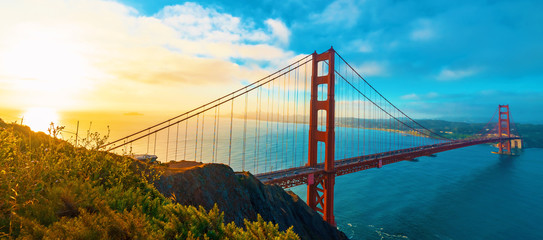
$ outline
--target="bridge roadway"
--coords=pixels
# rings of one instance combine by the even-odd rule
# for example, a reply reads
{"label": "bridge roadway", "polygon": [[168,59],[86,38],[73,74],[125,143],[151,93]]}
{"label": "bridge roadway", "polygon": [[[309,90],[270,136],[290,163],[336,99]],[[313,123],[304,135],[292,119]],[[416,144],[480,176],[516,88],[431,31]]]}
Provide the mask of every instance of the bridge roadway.
{"label": "bridge roadway", "polygon": [[[350,158],[343,159],[335,161],[335,175],[339,176],[372,168],[379,168],[385,165],[424,156],[428,156],[440,152],[474,145],[504,141],[509,140],[520,139],[517,137],[506,138],[492,137],[474,139],[450,141],[441,143],[410,148]],[[268,184],[275,184],[285,188],[293,187],[298,185],[307,184],[310,175],[313,175],[314,182],[318,182],[324,176],[324,163],[321,163],[314,167],[304,166],[258,174],[254,175],[262,182]]]}

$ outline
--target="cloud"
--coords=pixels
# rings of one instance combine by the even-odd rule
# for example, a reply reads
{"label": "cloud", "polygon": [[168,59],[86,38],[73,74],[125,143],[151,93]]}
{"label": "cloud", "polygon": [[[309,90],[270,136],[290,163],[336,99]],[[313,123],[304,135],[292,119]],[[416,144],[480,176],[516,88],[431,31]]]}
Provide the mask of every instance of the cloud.
{"label": "cloud", "polygon": [[385,67],[383,63],[375,62],[376,61],[371,61],[369,62],[365,62],[360,65],[356,68],[358,72],[365,76],[381,76],[386,75],[386,71]]}
{"label": "cloud", "polygon": [[430,29],[425,28],[421,29],[417,29],[412,32],[411,31],[410,38],[413,40],[418,41],[429,40],[433,38],[434,36],[434,32]]}
{"label": "cloud", "polygon": [[336,0],[331,3],[320,13],[311,15],[310,18],[313,21],[319,23],[333,24],[335,26],[339,26],[349,28],[353,27],[356,24],[360,14],[359,8],[354,0]]}
{"label": "cloud", "polygon": [[405,100],[418,101],[423,100],[423,101],[435,99],[444,97],[441,95],[435,92],[429,92],[431,93],[423,94],[424,95],[416,94],[414,93],[401,96],[400,99]]}
{"label": "cloud", "polygon": [[403,100],[420,100],[420,99],[419,95],[418,95],[414,93],[410,94],[404,95],[400,97]]}
{"label": "cloud", "polygon": [[350,48],[354,50],[355,51],[363,53],[369,53],[373,51],[373,48],[371,43],[370,42],[370,41],[359,40],[355,40],[350,43]]}
{"label": "cloud", "polygon": [[[113,1],[87,0],[68,2],[61,0],[42,1],[34,0],[15,1],[9,8],[0,8],[0,63],[13,63],[9,65],[0,64],[1,81],[0,92],[9,92],[13,94],[0,96],[0,103],[8,105],[19,101],[20,107],[44,104],[56,107],[101,108],[109,109],[122,108],[128,111],[142,107],[155,109],[164,108],[174,108],[176,104],[157,104],[166,100],[181,104],[186,100],[198,102],[204,101],[207,97],[195,93],[204,91],[219,97],[227,90],[238,87],[241,81],[253,81],[267,75],[279,65],[284,65],[296,55],[280,47],[289,43],[290,32],[285,24],[277,19],[269,19],[260,23],[225,13],[193,3],[186,3],[182,5],[167,6],[152,16],[145,16],[130,7]],[[27,86],[48,86],[50,95],[40,95],[38,91],[22,86],[23,82]]]}
{"label": "cloud", "polygon": [[[205,8],[195,3],[186,3],[182,5],[167,6],[154,16],[165,25],[170,27],[175,30],[176,38],[166,43],[171,48],[193,56],[200,56],[230,60],[234,58],[238,58],[267,61],[287,58],[292,56],[292,53],[284,51],[279,45],[288,45],[289,42],[290,32],[286,25],[281,21],[276,19],[268,19],[263,22],[269,28],[265,29],[255,27],[256,23],[249,20],[245,20],[226,13],[220,13],[216,10],[211,8]],[[276,44],[278,40],[281,44]]]}
{"label": "cloud", "polygon": [[183,39],[216,42],[260,42],[269,40],[270,36],[261,29],[253,29],[254,22],[243,22],[241,18],[224,13],[220,13],[216,10],[212,8],[206,8],[195,3],[188,2],[182,5],[166,6],[154,16],[168,26],[176,30],[179,38]]}
{"label": "cloud", "polygon": [[288,28],[287,27],[282,21],[274,19],[269,19],[264,22],[271,28],[271,29],[274,36],[277,37],[280,42],[284,45],[288,45],[289,41],[290,34],[291,34]]}
{"label": "cloud", "polygon": [[432,39],[436,37],[436,34],[434,30],[430,20],[424,19],[416,21],[415,25],[415,29],[410,33],[410,39],[414,41],[427,41]]}
{"label": "cloud", "polygon": [[455,80],[465,78],[476,74],[480,71],[474,68],[469,68],[467,69],[459,69],[455,70],[447,69],[443,69],[436,78],[441,81]]}

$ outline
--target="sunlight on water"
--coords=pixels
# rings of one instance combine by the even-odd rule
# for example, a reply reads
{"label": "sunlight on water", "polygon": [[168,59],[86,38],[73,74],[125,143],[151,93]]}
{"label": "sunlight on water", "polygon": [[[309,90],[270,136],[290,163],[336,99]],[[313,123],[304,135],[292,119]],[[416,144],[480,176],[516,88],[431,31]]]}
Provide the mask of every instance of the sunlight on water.
{"label": "sunlight on water", "polygon": [[[338,227],[352,239],[543,239],[543,235],[538,230],[540,221],[543,217],[543,208],[539,202],[543,197],[543,162],[538,160],[543,153],[543,149],[527,149],[518,157],[499,156],[490,153],[496,149],[488,145],[480,145],[439,153],[434,157],[422,157],[417,161],[406,161],[338,177],[335,186],[335,214]],[[242,149],[243,123],[241,119],[234,119],[233,130],[232,167],[236,170],[244,169],[253,172],[288,167],[292,164],[302,164],[307,161],[307,129],[304,124],[296,125],[291,123],[288,127],[297,130],[294,135],[284,136],[281,130],[286,124],[269,123],[269,134],[275,140],[266,147],[266,133],[247,132],[246,159],[259,155],[259,165],[241,161],[243,157]],[[163,160],[182,159],[211,162],[213,158],[213,131],[203,133],[194,131],[196,124],[194,120],[188,123],[189,131],[185,141],[184,124],[180,125],[179,137],[175,128],[170,131],[170,141],[177,138],[181,140],[177,147],[173,141],[169,145],[168,156],[158,156]],[[114,138],[142,129],[142,121],[145,126],[158,121],[145,115],[107,116],[92,122],[75,117],[67,118],[63,117],[69,131],[74,132],[76,120],[80,120],[80,134],[90,130],[104,133],[110,124]],[[337,134],[348,140],[348,145],[336,146],[336,158],[347,157],[354,152],[362,151],[367,154],[378,150],[358,146],[356,137],[349,136],[347,128],[337,127]],[[215,162],[228,163],[228,149],[230,120],[219,124],[220,131]],[[156,152],[166,152],[164,135],[154,151],[153,138],[148,144],[147,140],[132,146],[137,153]],[[290,188],[305,201],[306,195],[306,185]],[[213,130],[213,118],[206,118],[206,129]],[[255,136],[260,136],[262,150],[255,149]],[[250,119],[247,124],[251,127],[255,123]],[[367,134],[375,134],[374,130],[367,130]],[[196,134],[200,138],[196,147]],[[66,133],[65,138],[71,137]]]}

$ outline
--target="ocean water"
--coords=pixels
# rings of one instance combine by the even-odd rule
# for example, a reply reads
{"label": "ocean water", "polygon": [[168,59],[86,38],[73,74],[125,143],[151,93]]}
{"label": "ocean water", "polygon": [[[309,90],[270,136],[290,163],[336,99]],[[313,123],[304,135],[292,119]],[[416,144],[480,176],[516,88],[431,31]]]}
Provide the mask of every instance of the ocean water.
{"label": "ocean water", "polygon": [[[543,239],[543,153],[543,149],[524,149],[520,156],[503,156],[490,153],[496,149],[488,145],[479,145],[440,153],[436,157],[423,157],[415,161],[405,161],[385,166],[380,169],[372,169],[350,174],[336,178],[335,193],[335,215],[338,228],[352,239]],[[305,199],[306,193],[305,185],[290,189]]]}
{"label": "ocean water", "polygon": [[[439,153],[434,157],[422,157],[415,161],[405,161],[338,177],[335,186],[335,215],[338,228],[352,239],[543,239],[543,149],[526,149],[517,157],[492,154],[496,149],[489,145],[478,145]],[[254,131],[256,123],[249,119],[246,147],[242,147],[244,121],[234,118],[232,142],[232,160],[230,164],[236,171],[247,170],[254,173],[302,165],[307,161],[307,124],[260,123],[261,132]],[[187,146],[182,150],[176,150],[177,144],[170,143],[169,155],[162,153],[167,147],[166,142],[168,138],[159,136],[157,153],[160,161],[177,160],[182,159],[209,162],[228,163],[230,123],[228,118],[220,127],[221,131],[216,135],[221,139],[213,145],[213,126],[206,125],[205,132],[201,131],[202,122],[198,131],[194,119],[189,124],[189,134],[187,140],[183,131],[170,130],[169,142],[177,138],[180,146]],[[388,134],[380,131],[336,127],[336,159],[357,155],[360,151],[366,154],[381,151],[378,147]],[[141,122],[141,115],[131,121],[107,122],[112,128],[112,137],[125,135],[135,130],[128,128]],[[305,201],[307,186],[299,186],[291,189]],[[401,137],[397,148],[408,147],[410,136]],[[144,153],[149,143],[144,141],[140,153]],[[106,128],[95,123],[92,128],[98,130]],[[208,118],[205,124],[213,124],[212,118]],[[215,147],[217,151],[216,158],[212,157]],[[200,134],[196,142],[195,134]],[[242,163],[244,156],[248,160]],[[365,144],[358,144],[362,139]]]}

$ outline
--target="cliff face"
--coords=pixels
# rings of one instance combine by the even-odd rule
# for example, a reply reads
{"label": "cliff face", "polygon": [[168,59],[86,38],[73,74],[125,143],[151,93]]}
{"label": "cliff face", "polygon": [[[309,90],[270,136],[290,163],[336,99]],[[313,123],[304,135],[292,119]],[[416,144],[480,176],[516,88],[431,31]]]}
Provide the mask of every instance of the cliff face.
{"label": "cliff face", "polygon": [[182,204],[197,206],[201,205],[207,209],[211,209],[215,203],[225,214],[225,222],[234,221],[237,225],[242,225],[243,219],[256,220],[259,213],[265,220],[279,224],[280,230],[284,230],[293,225],[294,231],[303,239],[347,239],[344,233],[322,220],[322,217],[311,209],[292,192],[288,193],[278,186],[265,185],[249,173],[234,173],[230,167],[220,164],[186,165],[182,168],[178,168],[181,164],[172,164],[155,183],[156,188],[166,196],[174,195],[177,201]]}

